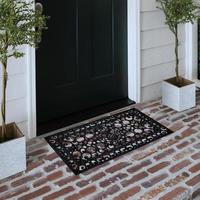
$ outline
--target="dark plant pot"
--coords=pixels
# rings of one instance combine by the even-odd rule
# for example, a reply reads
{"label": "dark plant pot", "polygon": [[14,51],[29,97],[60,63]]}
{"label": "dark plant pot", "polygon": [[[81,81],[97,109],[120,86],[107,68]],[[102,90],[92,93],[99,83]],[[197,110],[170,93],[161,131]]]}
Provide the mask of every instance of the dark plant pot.
{"label": "dark plant pot", "polygon": [[[15,174],[23,171],[26,170],[26,146],[25,137],[14,122],[6,125],[6,132],[7,138],[6,136],[6,141],[2,143],[0,143],[0,160],[1,158],[0,165],[0,180]],[[2,130],[2,126],[0,126],[0,133]]]}

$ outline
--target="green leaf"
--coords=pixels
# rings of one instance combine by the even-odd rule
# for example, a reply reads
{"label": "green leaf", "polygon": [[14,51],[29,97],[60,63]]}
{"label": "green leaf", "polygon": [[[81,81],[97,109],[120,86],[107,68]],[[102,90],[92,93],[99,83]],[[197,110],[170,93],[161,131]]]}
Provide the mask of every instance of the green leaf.
{"label": "green leaf", "polygon": [[[28,2],[25,0],[1,0],[0,3],[0,61],[3,62],[7,61],[7,59],[11,57],[18,58],[22,57],[24,54],[16,50],[17,46],[25,45],[38,46],[39,38],[41,39],[42,31],[47,29],[46,23],[48,18],[40,12],[34,10],[35,2]],[[11,47],[13,51],[8,53],[8,48]]]}

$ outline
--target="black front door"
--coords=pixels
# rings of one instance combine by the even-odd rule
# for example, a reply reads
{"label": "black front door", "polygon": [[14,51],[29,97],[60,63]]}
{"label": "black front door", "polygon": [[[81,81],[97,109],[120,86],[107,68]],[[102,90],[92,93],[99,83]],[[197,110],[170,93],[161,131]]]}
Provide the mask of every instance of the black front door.
{"label": "black front door", "polygon": [[48,24],[48,29],[43,35],[42,42],[37,52],[37,117],[38,123],[60,118],[69,114],[120,99],[127,97],[127,18],[127,0],[62,0],[58,1],[46,0],[37,0],[44,5],[44,13],[50,17]]}

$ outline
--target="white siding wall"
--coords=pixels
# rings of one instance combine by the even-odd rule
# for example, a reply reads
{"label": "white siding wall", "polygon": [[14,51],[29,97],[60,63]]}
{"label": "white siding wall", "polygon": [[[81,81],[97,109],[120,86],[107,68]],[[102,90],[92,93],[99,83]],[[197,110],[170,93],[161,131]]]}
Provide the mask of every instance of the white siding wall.
{"label": "white siding wall", "polygon": [[[161,96],[161,81],[165,79],[169,78],[175,75],[174,69],[175,65],[174,46],[174,37],[165,24],[165,19],[164,14],[160,10],[156,8],[157,5],[155,0],[141,0],[141,68],[142,90],[141,94],[143,102],[154,99]],[[180,56],[181,74],[183,75],[185,72],[185,43],[184,45],[185,37],[185,31],[184,26],[181,26],[179,30],[180,40],[180,46],[179,48],[180,52]]]}
{"label": "white siding wall", "polygon": [[[27,63],[28,59],[27,58],[27,53],[23,58],[17,59],[17,60],[13,58],[9,59],[8,66],[8,74],[9,76],[7,88],[7,123],[12,122],[16,122],[25,135],[27,135],[28,131],[28,110],[27,85],[28,85],[27,80],[27,68],[28,64]],[[0,64],[0,98],[2,97],[2,93],[1,89],[2,85],[2,67]],[[22,49],[21,50],[26,53],[27,52],[27,48],[28,47],[24,46],[20,48]],[[1,117],[0,119],[0,125],[1,123]]]}

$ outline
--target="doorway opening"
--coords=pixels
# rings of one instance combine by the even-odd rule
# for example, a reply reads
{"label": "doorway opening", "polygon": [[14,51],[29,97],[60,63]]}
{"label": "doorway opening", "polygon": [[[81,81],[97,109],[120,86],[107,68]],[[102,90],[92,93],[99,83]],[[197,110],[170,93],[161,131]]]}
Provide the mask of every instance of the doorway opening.
{"label": "doorway opening", "polygon": [[63,3],[57,4],[49,0],[46,1],[38,0],[38,2],[43,3],[45,14],[51,17],[48,23],[49,30],[44,33],[42,42],[36,56],[36,61],[37,65],[36,70],[37,116],[37,136],[49,131],[60,128],[109,111],[134,103],[128,99],[128,67],[127,26],[127,0],[71,0],[63,1]]}

